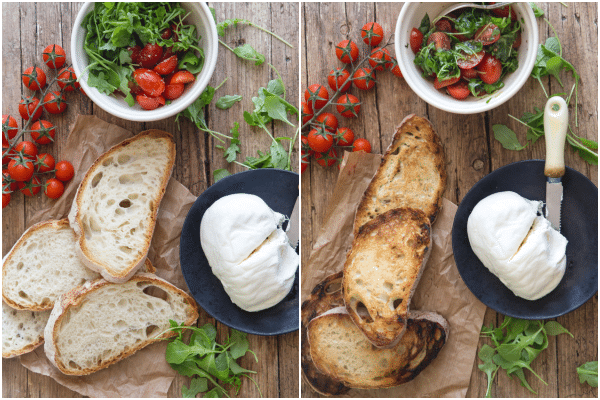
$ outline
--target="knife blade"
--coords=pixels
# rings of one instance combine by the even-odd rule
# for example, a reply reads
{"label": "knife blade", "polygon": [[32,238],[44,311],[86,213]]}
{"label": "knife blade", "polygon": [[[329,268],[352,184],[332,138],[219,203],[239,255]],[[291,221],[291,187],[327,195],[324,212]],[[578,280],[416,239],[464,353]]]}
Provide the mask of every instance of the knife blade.
{"label": "knife blade", "polygon": [[294,207],[289,219],[287,230],[287,235],[291,245],[296,250],[298,246],[299,242],[300,227],[299,220],[299,196],[296,200]]}
{"label": "knife blade", "polygon": [[546,104],[544,112],[544,132],[546,147],[546,158],[544,172],[546,179],[546,217],[550,222],[554,229],[560,231],[561,208],[563,197],[563,191],[562,178],[565,172],[564,153],[564,148],[568,123],[568,108],[565,100],[560,97],[556,96],[549,99]]}

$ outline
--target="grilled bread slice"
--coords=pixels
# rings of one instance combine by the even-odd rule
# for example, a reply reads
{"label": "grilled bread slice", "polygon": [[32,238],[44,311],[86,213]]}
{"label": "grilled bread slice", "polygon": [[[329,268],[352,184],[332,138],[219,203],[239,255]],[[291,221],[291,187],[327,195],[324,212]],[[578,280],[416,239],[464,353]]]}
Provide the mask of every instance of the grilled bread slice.
{"label": "grilled bread slice", "polygon": [[169,320],[173,320],[180,324],[191,325],[198,319],[198,310],[195,301],[183,291],[152,274],[139,273],[123,284],[115,284],[102,279],[86,284],[62,295],[55,304],[44,332],[45,340],[44,350],[49,360],[66,375],[86,375],[107,367],[131,355],[140,349],[158,340],[175,335],[175,332],[162,333],[170,327]]}
{"label": "grilled bread slice", "polygon": [[2,271],[2,295],[5,302],[13,308],[23,310],[32,310],[36,311],[51,310],[59,295],[90,280],[98,279],[100,275],[86,267],[79,259],[76,252],[76,237],[67,219],[45,221],[32,226],[26,230],[3,260]]}
{"label": "grilled bread slice", "polygon": [[307,328],[311,320],[323,313],[333,308],[339,307],[344,305],[341,289],[342,271],[326,278],[314,288],[307,300],[303,302],[301,309],[301,367],[304,374],[304,377],[314,390],[324,395],[341,395],[346,393],[350,390],[343,383],[320,371],[315,366],[310,353],[310,343],[308,339],[308,332]]}
{"label": "grilled bread slice", "polygon": [[41,312],[22,310],[17,310],[8,306],[5,302],[2,302],[2,358],[8,358],[15,357],[29,352],[40,346],[44,341],[44,329],[50,315],[50,310]]}
{"label": "grilled bread slice", "polygon": [[410,301],[428,258],[431,248],[430,226],[428,218],[423,211],[410,208],[401,208],[388,211],[364,225],[354,239],[345,263],[343,273],[343,289],[345,305],[352,319],[374,345],[380,347],[390,347],[396,344],[405,331]]}
{"label": "grilled bread slice", "polygon": [[147,255],[154,230],[159,205],[172,172],[175,159],[175,144],[172,137],[169,133],[157,130],[148,130],[118,144],[99,157],[88,170],[79,187],[69,215],[69,221],[78,238],[77,248],[78,254],[88,268],[98,272],[107,280],[114,282],[126,282],[144,262]]}
{"label": "grilled bread slice", "polygon": [[402,121],[393,138],[373,179],[366,190],[357,209],[354,225],[354,236],[356,236],[360,227],[377,216],[389,210],[402,207],[416,208],[424,211],[432,225],[440,211],[447,180],[444,154],[440,139],[427,119],[413,115],[409,115]]}
{"label": "grilled bread slice", "polygon": [[346,312],[345,307],[337,307],[313,319],[308,326],[308,340],[312,359],[316,367],[331,378],[353,388],[385,388],[399,385],[413,379],[436,358],[446,341],[449,331],[448,325],[444,318],[434,313],[417,314],[406,321],[406,332],[394,347],[387,349],[381,349],[374,346],[365,337]]}

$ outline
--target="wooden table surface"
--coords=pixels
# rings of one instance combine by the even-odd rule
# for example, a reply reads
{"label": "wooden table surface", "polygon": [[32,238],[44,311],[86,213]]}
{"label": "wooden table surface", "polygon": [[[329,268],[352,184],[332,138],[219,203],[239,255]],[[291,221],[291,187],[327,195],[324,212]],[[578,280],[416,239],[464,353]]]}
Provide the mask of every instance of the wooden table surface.
{"label": "wooden table surface", "polygon": [[[377,87],[365,93],[354,88],[350,91],[359,97],[362,104],[359,119],[347,120],[335,113],[340,119],[340,126],[349,126],[358,137],[366,137],[371,143],[373,153],[380,153],[387,148],[394,133],[394,129],[407,114],[412,113],[426,117],[433,123],[444,145],[447,163],[448,181],[445,197],[457,205],[474,184],[495,169],[518,160],[543,159],[545,155],[544,141],[540,140],[531,147],[519,152],[506,150],[493,138],[492,124],[505,124],[515,131],[523,144],[526,130],[507,115],[519,116],[535,107],[543,108],[546,98],[538,82],[530,79],[512,99],[491,111],[473,115],[457,115],[438,110],[420,99],[403,80],[388,72],[377,74]],[[362,58],[367,47],[360,39],[360,29],[366,22],[376,21],[383,27],[386,41],[395,28],[397,18],[402,7],[401,3],[311,3],[303,3],[301,11],[302,67],[301,74],[302,90],[312,83],[326,84],[326,76],[330,70],[341,65],[335,55],[335,44],[349,37],[358,43]],[[598,358],[597,295],[575,311],[556,319],[574,335],[574,339],[565,335],[549,338],[549,346],[532,364],[533,369],[547,381],[547,387],[527,371],[528,381],[538,393],[538,397],[598,397],[597,389],[579,383],[575,369],[582,364]],[[558,3],[538,4],[545,12],[545,16],[554,27],[563,45],[563,57],[572,63],[581,75],[579,98],[579,122],[578,135],[597,140],[597,92],[598,55],[597,50],[597,3],[570,3],[565,7]],[[313,160],[301,179],[302,211],[302,262],[306,263],[319,230],[337,177],[337,168],[324,169]],[[512,380],[501,370],[494,381],[492,394],[496,397],[530,397],[536,396],[521,386],[516,378]],[[565,157],[566,164],[587,176],[598,186],[598,168],[584,163],[573,150],[567,146]],[[486,389],[486,375],[477,368],[478,358],[473,365],[468,397],[484,397]],[[538,17],[540,43],[553,34],[547,23]],[[554,79],[544,78],[543,83],[551,93],[565,92]],[[489,308],[485,315],[484,324],[498,323],[503,317]],[[303,397],[319,396],[303,381],[301,387]],[[563,82],[570,91],[573,79],[564,77]],[[481,339],[478,345],[478,350],[487,340]],[[575,120],[571,106],[571,124]],[[395,53],[392,45],[389,52]]]}
{"label": "wooden table surface", "polygon": [[[287,90],[287,98],[295,104],[298,97],[299,52],[298,47],[299,3],[216,3],[208,5],[215,8],[218,22],[227,18],[245,18],[273,31],[295,46],[290,48],[266,34],[252,27],[242,26],[228,29],[223,39],[231,48],[247,43],[266,56],[266,62],[259,66],[243,61],[220,45],[218,63],[210,83],[214,88],[228,76],[228,81],[217,92],[207,114],[208,128],[228,134],[235,120],[240,123],[241,154],[237,160],[256,155],[256,151],[268,149],[272,142],[264,132],[250,127],[244,122],[242,114],[244,110],[252,112],[251,98],[276,75],[266,63],[271,63],[281,74]],[[69,61],[71,55],[70,42],[73,25],[81,3],[2,3],[2,68],[2,113],[19,117],[17,107],[22,95],[29,95],[30,91],[21,84],[21,72],[35,63],[41,66],[41,52],[47,45],[55,43],[64,47]],[[184,185],[195,195],[199,195],[214,182],[213,170],[227,167],[231,173],[246,170],[236,165],[228,165],[211,137],[201,132],[187,120],[180,121],[180,130],[172,117],[161,121],[141,123],[128,121],[114,117],[96,106],[83,95],[69,94],[67,98],[69,105],[66,113],[56,116],[44,115],[58,128],[55,144],[42,146],[41,151],[51,153],[58,161],[70,128],[78,114],[91,114],[136,133],[154,127],[174,134],[177,147],[177,156],[173,177]],[[241,366],[257,371],[255,378],[264,397],[299,397],[298,331],[289,334],[273,337],[249,335],[250,348],[258,355],[258,364],[249,354],[242,359]],[[2,397],[78,397],[77,393],[63,387],[50,378],[27,371],[16,358],[2,361]],[[18,192],[2,213],[2,248],[4,256],[29,225],[29,217],[50,200],[40,195],[33,198],[25,198]],[[225,94],[241,94],[244,100],[226,111],[214,108],[214,101]],[[259,393],[253,383],[244,378],[239,397],[258,397]],[[181,386],[189,384],[189,379],[178,375],[169,391],[170,397],[181,397]],[[277,122],[272,127],[273,135],[293,137],[294,129]],[[216,322],[202,310],[197,325]],[[220,341],[228,336],[228,328],[217,322]],[[298,157],[294,155],[292,165],[298,165]],[[18,117],[19,127],[23,126],[23,121]]]}

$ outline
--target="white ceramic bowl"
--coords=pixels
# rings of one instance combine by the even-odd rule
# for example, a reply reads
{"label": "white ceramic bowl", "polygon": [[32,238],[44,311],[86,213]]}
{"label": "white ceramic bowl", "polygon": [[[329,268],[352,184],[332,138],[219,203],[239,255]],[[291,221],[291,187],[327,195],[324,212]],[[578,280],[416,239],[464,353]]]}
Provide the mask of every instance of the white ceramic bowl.
{"label": "white ceramic bowl", "polygon": [[528,3],[512,3],[522,26],[522,43],[520,47],[518,56],[519,66],[515,72],[508,74],[504,79],[505,86],[492,95],[481,98],[470,96],[464,100],[456,100],[444,92],[433,87],[433,82],[422,77],[420,69],[414,63],[415,56],[409,45],[410,33],[413,27],[418,28],[426,12],[432,19],[454,3],[422,2],[409,2],[404,4],[397,21],[395,33],[395,50],[400,69],[407,83],[418,96],[431,105],[437,108],[448,112],[460,114],[473,114],[483,112],[494,108],[505,102],[518,92],[527,80],[533,68],[537,54],[538,42],[538,28],[535,16]]}
{"label": "white ceramic bowl", "polygon": [[[122,96],[106,95],[87,85],[87,76],[85,72],[80,80],[81,87],[92,101],[101,108],[111,114],[124,119],[134,121],[154,121],[168,118],[184,110],[199,97],[209,83],[217,61],[218,43],[216,24],[206,3],[191,3],[180,3],[184,9],[191,13],[186,19],[186,23],[195,25],[201,37],[199,47],[203,49],[205,54],[205,62],[202,71],[196,76],[196,80],[192,85],[188,84],[183,94],[177,99],[172,101],[171,104],[160,107],[154,110],[144,110],[137,102],[132,108],[127,104]],[[78,78],[88,64],[88,57],[83,48],[86,31],[81,25],[84,17],[94,8],[94,2],[87,2],[81,8],[74,23],[71,40],[71,48],[73,67]]]}

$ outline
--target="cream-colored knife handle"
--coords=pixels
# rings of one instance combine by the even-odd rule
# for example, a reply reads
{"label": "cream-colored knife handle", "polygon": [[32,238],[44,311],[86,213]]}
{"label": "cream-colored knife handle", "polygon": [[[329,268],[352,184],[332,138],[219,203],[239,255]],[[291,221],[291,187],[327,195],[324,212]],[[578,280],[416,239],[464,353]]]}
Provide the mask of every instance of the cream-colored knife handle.
{"label": "cream-colored knife handle", "polygon": [[546,147],[546,159],[544,172],[545,176],[553,178],[559,178],[563,176],[565,172],[564,153],[565,142],[568,125],[568,108],[565,100],[561,97],[556,96],[550,98],[546,104],[544,112],[544,131]]}

